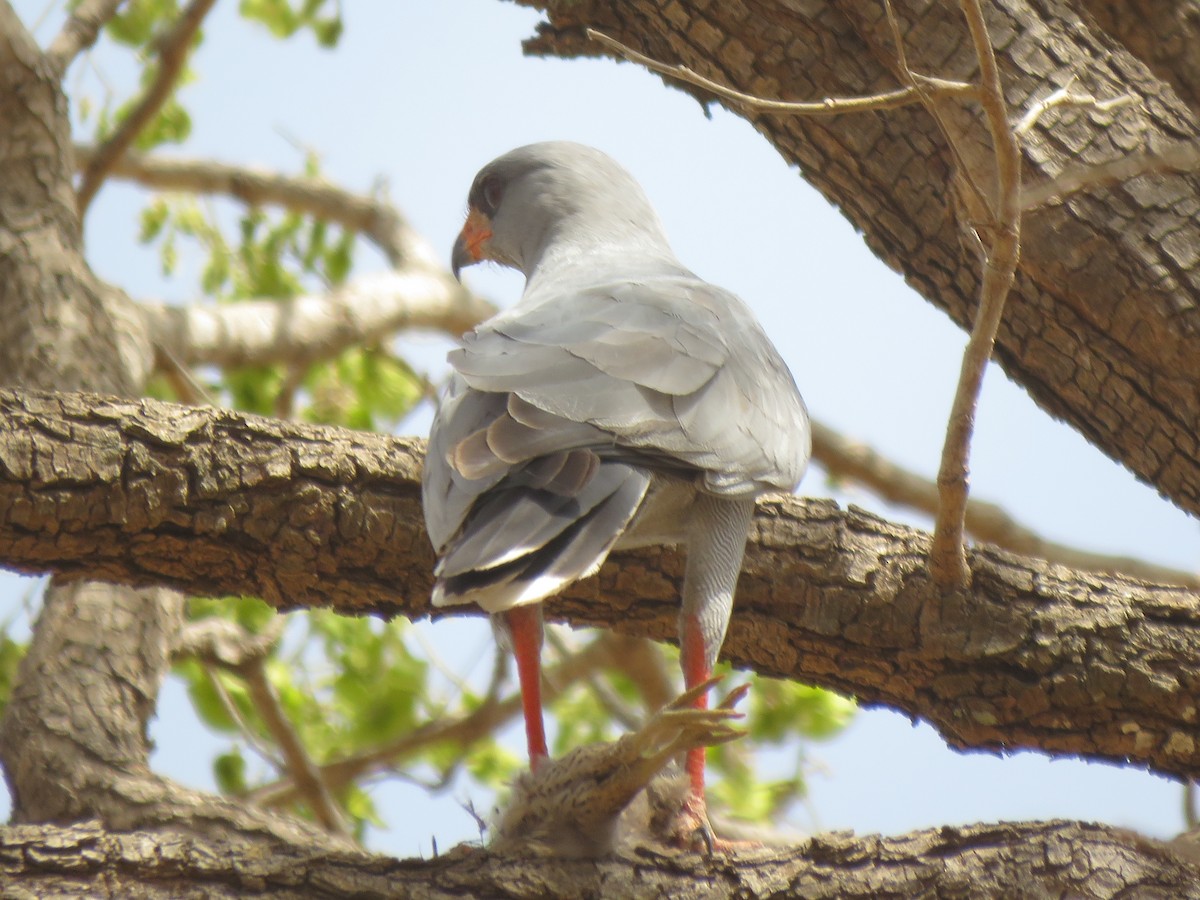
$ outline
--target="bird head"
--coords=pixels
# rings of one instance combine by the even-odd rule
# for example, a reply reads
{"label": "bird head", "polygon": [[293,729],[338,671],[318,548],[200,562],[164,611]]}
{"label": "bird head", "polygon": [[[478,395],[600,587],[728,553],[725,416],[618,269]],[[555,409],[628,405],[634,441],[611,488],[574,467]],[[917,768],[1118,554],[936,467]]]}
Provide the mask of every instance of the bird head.
{"label": "bird head", "polygon": [[636,241],[642,248],[667,249],[666,238],[658,218],[637,182],[617,163],[603,152],[572,142],[545,142],[518,148],[492,161],[477,174],[468,195],[468,215],[452,251],[452,270],[457,278],[463,268],[486,259],[517,269],[530,276],[552,245],[577,253],[612,250]]}

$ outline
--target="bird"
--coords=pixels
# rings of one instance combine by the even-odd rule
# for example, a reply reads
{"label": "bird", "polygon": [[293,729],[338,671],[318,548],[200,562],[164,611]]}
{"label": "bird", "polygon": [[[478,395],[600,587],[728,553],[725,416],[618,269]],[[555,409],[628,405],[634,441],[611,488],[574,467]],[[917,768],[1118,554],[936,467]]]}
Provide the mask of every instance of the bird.
{"label": "bird", "polygon": [[[498,637],[515,657],[531,771],[549,758],[541,701],[542,602],[598,570],[612,549],[677,544],[687,551],[677,636],[685,685],[689,690],[708,682],[725,636],[757,496],[796,489],[812,452],[808,412],[787,366],[748,306],[734,294],[701,279],[677,260],[656,211],[633,176],[603,151],[565,140],[517,147],[482,167],[470,185],[465,222],[453,246],[451,268],[457,279],[465,267],[488,260],[524,273],[525,287],[518,301],[468,332],[447,356],[452,370],[432,424],[421,483],[426,528],[437,556],[431,600],[434,607],[474,603],[489,613]],[[705,791],[705,750],[697,746],[685,756],[690,793],[685,816],[711,847]],[[693,705],[705,708],[706,692],[698,691]]]}

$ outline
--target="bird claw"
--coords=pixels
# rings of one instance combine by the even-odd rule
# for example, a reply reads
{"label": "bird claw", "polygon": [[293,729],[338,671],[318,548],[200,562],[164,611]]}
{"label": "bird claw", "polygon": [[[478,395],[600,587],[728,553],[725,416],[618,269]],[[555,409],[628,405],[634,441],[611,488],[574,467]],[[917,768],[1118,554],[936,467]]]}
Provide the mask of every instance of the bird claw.
{"label": "bird claw", "polygon": [[734,689],[714,708],[695,707],[695,702],[713,686],[722,680],[722,676],[716,676],[686,691],[650,718],[637,733],[639,741],[644,747],[642,755],[646,757],[672,755],[703,746],[714,746],[732,741],[745,735],[746,731],[730,724],[732,720],[741,719],[744,715],[733,708],[748,694],[749,685],[742,685]]}

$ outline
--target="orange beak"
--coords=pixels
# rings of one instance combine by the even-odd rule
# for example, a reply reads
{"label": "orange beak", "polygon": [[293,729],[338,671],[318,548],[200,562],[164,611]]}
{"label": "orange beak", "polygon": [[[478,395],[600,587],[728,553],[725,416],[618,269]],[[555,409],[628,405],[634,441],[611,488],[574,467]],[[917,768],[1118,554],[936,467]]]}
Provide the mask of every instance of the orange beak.
{"label": "orange beak", "polygon": [[456,279],[460,279],[461,269],[474,264],[486,257],[486,244],[493,235],[490,221],[482,212],[470,206],[466,220],[455,242],[452,254],[452,271]]}

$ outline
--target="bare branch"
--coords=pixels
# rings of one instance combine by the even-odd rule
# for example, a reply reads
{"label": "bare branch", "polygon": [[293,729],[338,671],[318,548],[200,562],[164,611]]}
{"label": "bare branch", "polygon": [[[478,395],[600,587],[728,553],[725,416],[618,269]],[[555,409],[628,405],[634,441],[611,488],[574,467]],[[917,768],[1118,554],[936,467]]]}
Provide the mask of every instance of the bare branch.
{"label": "bare branch", "polygon": [[[1049,540],[1023,525],[997,504],[969,497],[966,510],[965,528],[974,538],[1014,552],[1037,557],[1074,568],[1101,573],[1117,574],[1153,582],[1200,588],[1200,576],[1131,557],[1095,553]],[[932,515],[937,511],[939,499],[936,485],[928,479],[889,460],[872,448],[848,438],[821,422],[813,420],[813,458],[832,474],[863,485],[888,502],[907,506]]]}
{"label": "bare branch", "polygon": [[209,364],[234,367],[285,362],[297,364],[329,358],[363,341],[374,343],[401,329],[433,329],[456,337],[493,313],[496,308],[457,283],[441,266],[421,264],[399,272],[378,274],[355,279],[328,294],[300,296],[283,300],[272,299],[250,300],[220,306],[192,304],[183,307],[166,304],[145,304],[148,324],[157,349],[186,365]]}
{"label": "bare branch", "polygon": [[310,807],[317,818],[327,830],[335,834],[349,836],[350,829],[317,765],[313,762],[291,722],[284,711],[277,691],[267,676],[263,657],[248,659],[237,671],[244,680],[255,707],[283,754],[288,775],[302,798]]}
{"label": "bare branch", "polygon": [[[292,177],[204,160],[173,158],[127,152],[112,163],[108,173],[109,177],[121,178],[158,190],[233,197],[251,206],[275,205],[336,224],[368,236],[385,255],[393,267],[399,268],[409,264],[412,256],[427,257],[415,245],[421,240],[397,209],[384,199],[356,194],[316,178]],[[88,170],[101,152],[91,145],[77,144],[74,149],[77,165]]]}
{"label": "bare branch", "polygon": [[77,194],[77,204],[81,217],[85,214],[92,200],[117,160],[125,153],[148,123],[170,97],[189,53],[192,42],[204,19],[216,0],[192,0],[179,19],[158,41],[158,65],[154,78],[142,97],[114,132],[96,152],[84,172]]}
{"label": "bare branch", "polygon": [[233,669],[242,665],[251,658],[260,658],[268,654],[281,635],[286,618],[282,616],[273,617],[261,634],[251,633],[235,622],[221,617],[214,616],[185,624],[180,632],[172,655],[175,660],[192,657]]}
{"label": "bare branch", "polygon": [[1021,195],[1021,209],[1028,211],[1062,200],[1074,193],[1095,186],[1126,181],[1142,175],[1169,172],[1174,173],[1195,172],[1200,170],[1200,145],[1193,141],[1184,141],[1114,159],[1106,163],[1068,168],[1055,178],[1024,188]]}
{"label": "bare branch", "polygon": [[931,554],[931,571],[936,582],[944,589],[966,585],[968,575],[964,547],[964,527],[968,490],[968,462],[978,395],[1019,258],[1020,212],[1020,153],[1015,134],[1009,124],[1007,108],[994,53],[978,0],[961,0],[979,62],[981,85],[980,100],[992,138],[996,164],[995,197],[991,211],[994,221],[988,224],[989,242],[984,259],[978,311],[964,355],[959,380],[949,418],[937,481],[940,499]]}
{"label": "bare branch", "polygon": [[85,0],[76,7],[46,51],[47,61],[60,77],[78,55],[93,46],[105,24],[115,16],[119,8],[126,0]]}
{"label": "bare branch", "polygon": [[892,837],[835,832],[814,836],[792,846],[739,850],[718,858],[686,853],[638,852],[593,860],[490,854],[464,846],[431,859],[401,861],[355,848],[338,852],[280,841],[249,853],[243,843],[154,831],[107,832],[93,825],[10,826],[0,830],[0,878],[34,896],[115,896],[178,900],[184,871],[193,895],[219,897],[322,897],[331,900],[371,897],[416,896],[437,900],[520,895],[578,900],[603,896],[705,897],[711,900],[758,897],[834,897],[849,900],[889,897],[998,897],[1027,896],[1200,898],[1200,868],[1182,848],[1110,826],[1062,821],[943,826]]}
{"label": "bare branch", "polygon": [[1017,137],[1024,138],[1048,111],[1062,107],[1084,107],[1106,112],[1119,107],[1139,103],[1139,98],[1128,94],[1102,100],[1090,94],[1078,94],[1072,91],[1070,83],[1056,90],[1043,99],[1032,104],[1026,113],[1013,128]]}
{"label": "bare branch", "polygon": [[746,107],[753,111],[787,115],[828,116],[867,111],[889,109],[923,102],[923,94],[946,96],[975,96],[979,90],[975,85],[913,74],[913,79],[920,87],[914,85],[866,97],[828,98],[812,102],[799,102],[765,99],[739,91],[711,80],[682,65],[670,65],[653,59],[592,28],[586,28],[587,36],[618,54],[659,74],[679,80],[710,92],[724,100]]}

